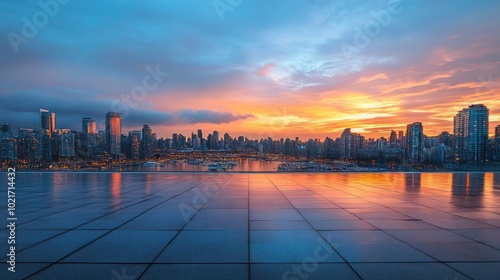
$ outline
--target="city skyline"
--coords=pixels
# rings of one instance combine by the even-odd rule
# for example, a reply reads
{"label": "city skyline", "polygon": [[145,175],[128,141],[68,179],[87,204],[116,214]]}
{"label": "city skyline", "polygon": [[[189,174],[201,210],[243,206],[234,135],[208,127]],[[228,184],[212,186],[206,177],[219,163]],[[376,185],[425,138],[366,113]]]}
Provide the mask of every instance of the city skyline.
{"label": "city skyline", "polygon": [[[108,121],[109,116],[120,119],[114,122],[114,129],[115,139],[119,130],[121,135],[126,135],[143,129],[147,126],[147,130],[152,130],[159,138],[170,139],[175,135],[183,135],[187,138],[190,138],[190,135],[200,136],[203,130],[208,131],[210,134],[212,130],[199,127],[191,131],[173,131],[164,134],[150,126],[147,122],[139,127],[134,127],[130,129],[122,129],[130,126],[124,126],[122,121],[123,117],[120,113],[109,111],[105,114],[101,122],[101,128],[97,125],[96,119],[87,116],[80,118],[80,129],[73,129],[65,127],[56,127],[56,112],[40,108],[39,122],[38,127],[23,127],[15,130],[15,124],[3,122],[0,123],[5,124],[10,126],[12,131],[18,131],[22,129],[46,129],[52,134],[54,130],[67,129],[85,133],[89,132],[94,133],[101,131],[105,134],[107,139],[111,137],[107,132],[111,125]],[[483,104],[472,104],[457,112],[451,122],[452,126],[450,131],[438,131],[434,134],[426,134],[425,123],[419,122],[415,122],[405,125],[405,128],[401,130],[397,129],[392,129],[379,137],[374,137],[361,133],[357,133],[363,136],[367,139],[377,139],[384,138],[392,142],[392,138],[400,139],[401,135],[396,134],[406,133],[409,126],[419,123],[421,127],[421,134],[430,137],[438,137],[441,133],[446,132],[453,135],[456,134],[456,118],[465,111],[467,112],[471,107],[484,106],[488,112],[487,118],[491,120],[492,116],[488,113],[492,110]],[[245,134],[237,135],[229,134],[233,137],[243,136],[249,139],[256,140],[270,138],[277,139],[284,138],[288,138],[292,139],[297,138],[304,140],[311,139],[316,139],[322,142],[322,138],[317,137],[307,138],[302,138],[299,136],[283,137],[267,134],[261,134],[259,138],[253,138]],[[325,138],[334,138],[341,137],[347,131],[356,133],[357,127],[351,127],[349,128],[344,128],[342,133],[335,135],[326,135]],[[493,127],[492,132],[489,128],[490,124],[488,127],[487,137],[492,139],[498,136],[498,131],[500,124]],[[49,123],[44,123],[45,118],[51,122]],[[221,133],[221,131],[213,130],[213,132]],[[224,134],[229,132],[222,131]],[[50,114],[45,117],[44,114]]]}
{"label": "city skyline", "polygon": [[[164,138],[172,132],[195,131],[200,127],[210,130],[224,131],[234,135],[271,135],[275,137],[323,138],[327,136],[340,135],[345,128],[352,128],[353,132],[376,138],[387,135],[390,130],[405,130],[407,124],[417,121],[425,124],[426,133],[430,135],[453,130],[453,116],[469,104],[486,103],[490,109],[490,137],[500,122],[500,99],[498,91],[500,69],[497,31],[500,27],[496,12],[500,3],[493,1],[443,1],[432,4],[432,9],[419,1],[395,1],[346,2],[322,1],[317,3],[276,1],[271,12],[264,1],[244,1],[221,14],[210,1],[204,3],[179,1],[135,3],[125,6],[114,3],[101,4],[70,2],[61,5],[43,26],[33,25],[33,15],[45,9],[37,3],[20,4],[12,1],[1,4],[6,12],[6,23],[0,29],[8,37],[0,43],[1,76],[0,112],[15,128],[28,127],[40,107],[58,113],[58,127],[78,129],[83,115],[101,121],[103,112],[123,110],[124,131],[133,130],[147,123]],[[30,26],[37,29],[33,36],[19,40]]]}

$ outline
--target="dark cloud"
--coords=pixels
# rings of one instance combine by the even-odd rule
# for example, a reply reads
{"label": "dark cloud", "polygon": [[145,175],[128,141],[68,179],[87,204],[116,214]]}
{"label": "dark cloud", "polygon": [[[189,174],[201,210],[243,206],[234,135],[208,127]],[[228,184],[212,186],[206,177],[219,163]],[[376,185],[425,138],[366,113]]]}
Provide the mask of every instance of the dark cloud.
{"label": "dark cloud", "polygon": [[209,123],[217,124],[228,123],[239,120],[250,118],[255,116],[249,114],[243,115],[233,115],[232,113],[222,112],[217,112],[209,110],[197,110],[199,111],[191,110],[183,110],[178,112],[178,118],[180,123],[183,124]]}

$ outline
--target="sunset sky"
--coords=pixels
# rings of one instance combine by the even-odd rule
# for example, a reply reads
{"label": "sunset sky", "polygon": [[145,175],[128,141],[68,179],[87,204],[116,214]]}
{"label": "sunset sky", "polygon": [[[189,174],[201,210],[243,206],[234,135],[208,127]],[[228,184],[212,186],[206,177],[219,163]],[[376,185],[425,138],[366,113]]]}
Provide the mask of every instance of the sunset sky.
{"label": "sunset sky", "polygon": [[[6,0],[1,2],[0,79],[0,123],[11,123],[14,129],[38,127],[38,108],[49,109],[57,114],[57,128],[81,129],[81,117],[93,117],[101,126],[106,111],[123,110],[123,134],[148,123],[159,136],[170,137],[173,132],[187,135],[201,127],[206,135],[214,130],[236,136],[243,135],[253,138],[269,137],[337,138],[346,127],[369,137],[389,136],[390,130],[404,130],[408,123],[423,122],[426,135],[436,135],[443,131],[452,132],[453,116],[461,109],[475,103],[484,103],[490,110],[490,135],[500,123],[500,1],[429,1],[403,0],[399,1],[257,0],[215,0],[76,1],[50,6],[53,11],[29,38],[23,37],[26,23],[43,20],[44,9],[35,1]],[[145,80],[155,85],[140,98],[134,92]],[[153,68],[165,74],[148,78]]]}

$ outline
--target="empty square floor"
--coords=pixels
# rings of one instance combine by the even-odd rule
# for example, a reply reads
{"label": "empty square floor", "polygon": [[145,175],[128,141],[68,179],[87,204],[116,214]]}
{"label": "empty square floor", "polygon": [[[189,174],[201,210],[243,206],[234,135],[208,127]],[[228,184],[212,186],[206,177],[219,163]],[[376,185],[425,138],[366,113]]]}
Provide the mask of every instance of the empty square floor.
{"label": "empty square floor", "polygon": [[[18,173],[16,180],[16,273],[8,272],[7,246],[2,246],[0,279],[344,279],[492,279],[500,270],[500,173],[218,173]],[[12,233],[6,227],[0,231],[0,238],[5,245]],[[2,209],[7,209],[7,190],[1,200]],[[7,221],[7,211],[2,211],[2,220]]]}

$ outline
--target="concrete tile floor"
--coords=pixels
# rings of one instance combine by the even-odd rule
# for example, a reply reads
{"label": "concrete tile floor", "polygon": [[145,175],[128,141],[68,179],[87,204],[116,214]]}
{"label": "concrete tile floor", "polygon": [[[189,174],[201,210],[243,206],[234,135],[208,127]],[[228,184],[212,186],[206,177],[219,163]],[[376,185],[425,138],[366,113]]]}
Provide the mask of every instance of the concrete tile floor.
{"label": "concrete tile floor", "polygon": [[[2,258],[0,279],[303,279],[493,279],[500,270],[500,174],[486,173],[401,173],[315,174],[227,173],[223,174],[193,173],[18,173],[16,182],[17,194],[17,231],[16,274],[7,272],[6,258]],[[4,228],[0,233],[0,240],[6,241],[9,233]],[[2,246],[2,256],[8,254],[6,246]],[[2,199],[0,205],[6,209],[6,199]],[[3,210],[0,218],[8,218]]]}

